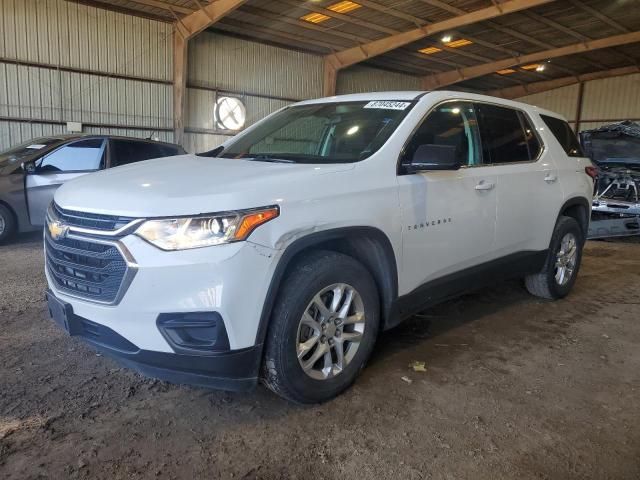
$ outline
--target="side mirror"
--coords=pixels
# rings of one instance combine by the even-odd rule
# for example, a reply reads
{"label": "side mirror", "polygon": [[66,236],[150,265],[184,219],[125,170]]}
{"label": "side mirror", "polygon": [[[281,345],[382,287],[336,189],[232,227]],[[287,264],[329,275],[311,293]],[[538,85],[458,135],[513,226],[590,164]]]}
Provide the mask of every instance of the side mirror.
{"label": "side mirror", "polygon": [[21,165],[23,171],[28,174],[34,174],[36,169],[35,162],[30,161],[32,162],[23,162]]}
{"label": "side mirror", "polygon": [[407,171],[411,173],[434,170],[456,170],[460,169],[461,165],[456,158],[456,147],[447,145],[426,144],[418,146],[410,162],[406,167]]}

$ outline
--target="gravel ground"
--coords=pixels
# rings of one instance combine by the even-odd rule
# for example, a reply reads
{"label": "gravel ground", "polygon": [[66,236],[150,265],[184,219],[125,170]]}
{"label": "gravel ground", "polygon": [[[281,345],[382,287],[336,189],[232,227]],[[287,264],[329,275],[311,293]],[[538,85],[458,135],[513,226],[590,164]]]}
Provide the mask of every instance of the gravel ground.
{"label": "gravel ground", "polygon": [[[292,406],[261,387],[252,393],[237,394],[176,386],[140,377],[65,335],[48,320],[43,299],[44,282],[40,235],[30,235],[0,249],[0,478],[230,478],[485,479],[640,479],[640,321],[640,244],[625,242],[589,242],[576,289],[566,300],[550,303],[528,296],[518,281],[497,285],[429,310],[381,337],[371,363],[351,390],[328,404],[311,407]],[[408,365],[414,361],[426,361],[426,372],[414,372]]]}

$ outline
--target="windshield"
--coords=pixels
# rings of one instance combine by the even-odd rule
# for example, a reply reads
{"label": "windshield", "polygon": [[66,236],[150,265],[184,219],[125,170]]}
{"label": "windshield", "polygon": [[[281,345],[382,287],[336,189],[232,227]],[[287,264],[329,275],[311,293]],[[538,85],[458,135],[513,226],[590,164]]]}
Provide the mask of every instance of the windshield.
{"label": "windshield", "polygon": [[11,173],[17,169],[21,164],[35,156],[41,151],[52,145],[60,142],[61,138],[38,138],[22,144],[0,153],[0,174],[6,174]]}
{"label": "windshield", "polygon": [[598,162],[614,162],[618,161],[623,163],[630,160],[640,160],[640,139],[626,136],[614,138],[591,138],[590,143],[592,159]]}
{"label": "windshield", "polygon": [[299,163],[350,163],[362,160],[370,156],[384,144],[407,114],[413,105],[411,102],[397,101],[372,101],[316,104],[295,106],[283,110],[270,117],[245,134],[230,142],[221,153],[219,149],[211,151],[209,156],[217,156],[227,158],[250,158],[262,161],[283,161]]}

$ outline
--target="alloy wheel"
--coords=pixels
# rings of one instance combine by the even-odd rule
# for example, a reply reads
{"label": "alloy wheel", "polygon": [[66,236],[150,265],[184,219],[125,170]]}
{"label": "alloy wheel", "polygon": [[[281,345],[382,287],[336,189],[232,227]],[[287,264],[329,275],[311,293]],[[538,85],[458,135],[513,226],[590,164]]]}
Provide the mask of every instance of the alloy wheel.
{"label": "alloy wheel", "polygon": [[559,250],[556,255],[555,274],[555,279],[559,286],[565,286],[571,279],[575,270],[576,266],[578,250],[576,236],[572,233],[568,233],[562,238]]}
{"label": "alloy wheel", "polygon": [[320,380],[328,379],[340,374],[353,359],[363,339],[365,324],[364,304],[362,298],[355,288],[347,284],[340,283],[328,286],[316,294],[308,305],[303,314],[298,327],[296,344],[298,360],[304,372],[313,379]]}

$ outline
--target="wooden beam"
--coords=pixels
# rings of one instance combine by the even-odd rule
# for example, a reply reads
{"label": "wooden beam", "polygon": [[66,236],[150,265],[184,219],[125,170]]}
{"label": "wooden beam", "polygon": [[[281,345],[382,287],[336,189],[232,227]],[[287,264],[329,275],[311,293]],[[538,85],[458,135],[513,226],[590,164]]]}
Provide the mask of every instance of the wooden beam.
{"label": "wooden beam", "polygon": [[[184,138],[184,126],[187,68],[188,43],[190,39],[222,18],[235,10],[248,0],[218,0],[214,2],[204,5],[197,1],[196,3],[200,8],[181,18],[176,17],[173,36],[174,40],[173,63],[174,74],[173,79],[173,96],[174,142],[182,145]],[[172,6],[169,11],[176,16]]]}
{"label": "wooden beam", "polygon": [[601,79],[640,73],[640,66],[632,66],[624,67],[608,70],[592,72],[580,75],[564,77],[545,81],[537,82],[485,92],[489,95],[508,99],[512,99],[543,92],[579,83]]}
{"label": "wooden beam", "polygon": [[503,3],[453,17],[443,21],[426,25],[422,27],[392,35],[332,54],[333,60],[342,68],[364,61],[372,57],[380,55],[431,35],[463,26],[479,22],[543,4],[549,3],[555,0],[509,0]]}
{"label": "wooden beam", "polygon": [[[507,0],[506,2],[456,16],[446,20],[426,25],[407,31],[395,34],[328,55],[324,66],[330,65],[337,71],[398,48],[431,35],[501,16],[548,3],[555,0]],[[324,84],[324,92],[334,91],[337,86]],[[331,72],[325,72],[325,81],[331,81],[334,77]]]}
{"label": "wooden beam", "polygon": [[147,6],[160,9],[165,10],[169,12],[172,10],[179,13],[184,14],[188,14],[193,13],[194,9],[178,5],[172,4],[167,3],[159,0],[128,0],[129,2]]}
{"label": "wooden beam", "polygon": [[544,61],[553,58],[577,54],[599,49],[638,42],[640,41],[640,31],[595,40],[582,42],[566,46],[496,61],[432,75],[423,78],[423,89],[432,90],[463,81],[494,73],[495,71],[533,62]]}
{"label": "wooden beam", "polygon": [[191,38],[218,21],[225,16],[231,13],[242,5],[248,0],[218,0],[210,3],[195,11],[181,18],[179,23],[184,29],[185,36],[187,40]]}

